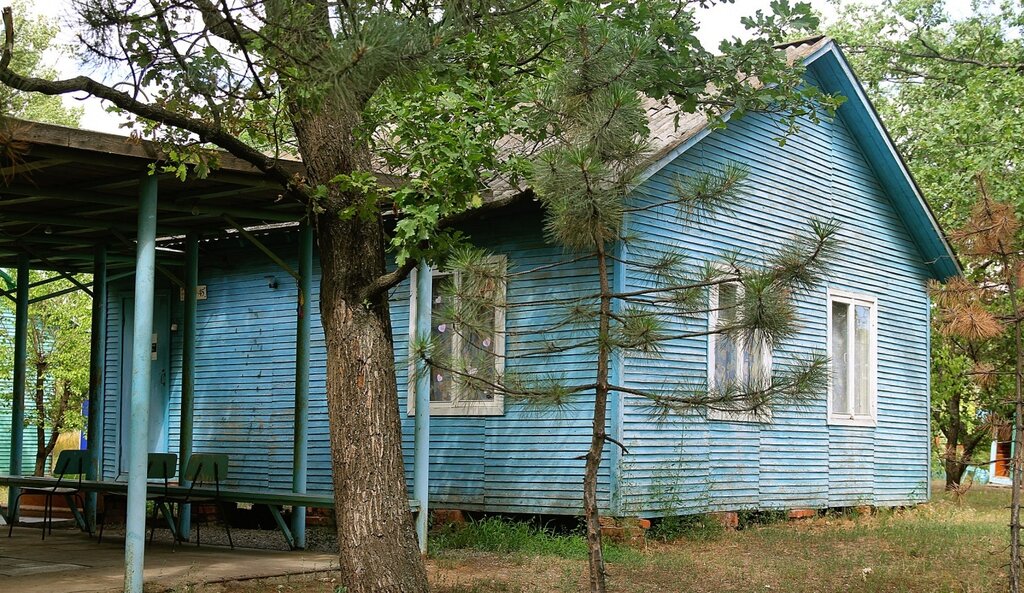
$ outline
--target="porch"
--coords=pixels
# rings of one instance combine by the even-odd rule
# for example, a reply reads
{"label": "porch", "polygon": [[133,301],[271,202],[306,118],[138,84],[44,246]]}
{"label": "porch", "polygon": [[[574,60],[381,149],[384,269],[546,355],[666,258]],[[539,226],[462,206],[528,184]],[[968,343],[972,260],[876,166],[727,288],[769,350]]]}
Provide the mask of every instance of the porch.
{"label": "porch", "polygon": [[[291,525],[278,524],[295,548],[304,548],[305,512],[306,501],[308,480],[310,373],[309,363],[314,241],[305,205],[291,198],[251,165],[223,152],[206,155],[218,165],[208,176],[199,178],[191,168],[183,182],[174,171],[161,171],[165,159],[160,146],[138,139],[30,122],[0,120],[0,267],[16,268],[15,286],[0,295],[15,302],[12,425],[21,426],[25,419],[26,349],[29,305],[65,291],[30,297],[29,272],[34,269],[53,271],[93,298],[93,307],[86,479],[97,484],[93,492],[124,490],[127,494],[127,532],[118,564],[125,592],[142,593],[144,559],[151,553],[145,542],[147,454],[168,451],[178,454],[180,487],[189,487],[183,471],[193,453],[193,426],[203,411],[196,406],[197,302],[205,296],[198,276],[205,246],[208,241],[239,240],[282,270],[281,296],[294,316],[294,372],[294,401],[288,387],[290,461],[282,477],[287,485],[272,492],[275,501],[250,503],[292,505]],[[157,412],[166,409],[169,365],[157,367],[167,343],[154,326],[154,310],[160,299],[177,301],[180,293],[181,321],[174,327],[182,348],[174,369],[179,411],[173,436]],[[421,548],[425,550],[426,522],[427,413],[416,415],[414,502]],[[108,348],[108,288],[120,280],[131,285],[131,317],[123,317],[125,342],[114,349]],[[297,229],[299,258],[289,263],[261,240],[260,230],[284,226]],[[10,439],[10,473],[11,500],[16,496],[23,465],[23,432],[12,429]],[[105,376],[113,363],[126,379],[115,399]],[[87,499],[86,520],[95,524],[95,493]],[[91,554],[86,548],[68,547],[67,563],[78,564],[74,553]],[[424,385],[416,390],[426,411],[429,392]],[[301,175],[302,164],[285,160],[283,164]],[[187,511],[180,532],[189,535]],[[115,452],[105,445],[116,432]],[[0,551],[21,550],[4,541]],[[429,303],[429,273],[425,273],[426,298]],[[108,357],[112,349],[120,352],[116,360]]]}
{"label": "porch", "polygon": [[[124,563],[123,538],[112,537],[100,544],[77,530],[57,530],[41,542],[36,529],[16,529],[13,538],[0,537],[0,580],[5,590],[23,593],[83,593],[124,591]],[[147,546],[143,574],[147,591],[188,590],[187,585],[244,579],[300,575],[332,570],[338,565],[335,554],[302,551],[292,552],[238,548],[234,550],[219,546],[172,545],[165,543],[155,542]]]}

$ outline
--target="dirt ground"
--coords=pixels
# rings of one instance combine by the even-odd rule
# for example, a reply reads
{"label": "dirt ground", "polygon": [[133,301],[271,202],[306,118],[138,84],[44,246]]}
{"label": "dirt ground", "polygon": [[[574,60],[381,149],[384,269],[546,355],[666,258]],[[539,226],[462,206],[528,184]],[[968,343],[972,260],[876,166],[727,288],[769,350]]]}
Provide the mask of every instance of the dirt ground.
{"label": "dirt ground", "polygon": [[[963,499],[948,499],[940,495],[931,503],[907,510],[885,510],[870,516],[836,515],[775,523],[721,534],[708,541],[681,540],[670,542],[646,541],[636,552],[608,565],[611,590],[624,593],[741,593],[764,592],[811,593],[987,593],[1005,590],[1008,490],[976,488]],[[577,593],[586,590],[586,560],[554,556],[484,552],[464,549],[438,551],[428,562],[434,593]],[[293,576],[289,580],[236,582],[195,589],[196,593],[344,593],[334,574]]]}

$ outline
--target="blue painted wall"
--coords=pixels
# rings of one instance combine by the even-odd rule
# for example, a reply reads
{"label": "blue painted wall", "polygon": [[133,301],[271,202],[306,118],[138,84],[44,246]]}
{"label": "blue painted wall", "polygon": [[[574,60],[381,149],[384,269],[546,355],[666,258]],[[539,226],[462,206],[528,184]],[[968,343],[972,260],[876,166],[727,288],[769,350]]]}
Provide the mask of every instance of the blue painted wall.
{"label": "blue painted wall", "polygon": [[[193,450],[224,452],[231,455],[229,479],[237,487],[288,490],[291,484],[295,315],[295,280],[255,249],[235,238],[202,243],[199,282],[207,285],[208,299],[198,302],[195,429]],[[507,400],[503,416],[433,417],[431,423],[431,490],[432,506],[531,513],[574,513],[581,507],[582,455],[588,446],[591,409],[583,397],[558,408],[539,409]],[[557,288],[559,295],[594,293],[598,279],[586,261],[524,274],[566,256],[543,241],[538,213],[502,217],[500,222],[467,229],[480,245],[507,255],[510,270],[521,274],[509,285],[506,350],[511,359],[506,368],[530,377],[556,370],[583,381],[593,372],[584,355],[570,353],[516,360],[516,353],[534,349],[544,340],[558,340],[560,333],[539,331],[551,321],[537,321],[539,315],[562,313],[561,306],[537,307],[528,304],[546,298]],[[309,491],[330,492],[331,480],[325,386],[325,350],[318,303],[319,263],[315,263],[311,364]],[[412,487],[413,419],[407,412],[408,375],[409,281],[393,289],[390,296],[407,478]],[[123,333],[122,303],[132,286],[124,284],[111,287],[108,306],[109,334],[106,384],[109,401],[115,401],[121,388],[119,354]],[[170,451],[177,449],[180,408],[181,332],[172,331],[170,393]],[[105,442],[105,477],[117,477],[116,404],[107,407]],[[296,236],[290,231],[265,238],[283,258],[295,267]],[[172,324],[180,324],[182,314],[176,288],[164,287],[173,294]],[[608,503],[608,466],[601,472],[601,499]]]}
{"label": "blue painted wall", "polygon": [[[673,189],[672,180],[701,169],[715,169],[730,161],[746,164],[750,172],[745,195],[731,212],[716,215],[698,225],[683,222],[670,206],[630,214],[630,229],[642,239],[631,250],[659,253],[682,251],[695,263],[720,260],[726,252],[738,252],[753,263],[803,229],[811,217],[840,220],[843,247],[826,283],[799,298],[800,333],[774,352],[775,369],[813,351],[824,352],[826,340],[826,287],[878,297],[878,426],[874,428],[828,426],[825,393],[802,409],[775,408],[772,423],[707,421],[702,411],[658,420],[650,415],[642,398],[626,395],[622,420],[625,443],[631,452],[621,460],[621,513],[645,515],[713,510],[907,504],[926,500],[928,473],[928,267],[842,117],[816,126],[809,121],[781,148],[773,140],[781,129],[766,115],[750,115],[708,136],[645,181],[636,193],[636,205],[656,203]],[[703,337],[669,343],[660,359],[627,356],[623,368],[625,384],[654,391],[663,390],[676,378],[704,380],[707,370],[707,339]],[[645,288],[650,282],[637,267],[626,264],[626,290]],[[681,322],[679,327],[697,332],[707,327],[706,316]]]}

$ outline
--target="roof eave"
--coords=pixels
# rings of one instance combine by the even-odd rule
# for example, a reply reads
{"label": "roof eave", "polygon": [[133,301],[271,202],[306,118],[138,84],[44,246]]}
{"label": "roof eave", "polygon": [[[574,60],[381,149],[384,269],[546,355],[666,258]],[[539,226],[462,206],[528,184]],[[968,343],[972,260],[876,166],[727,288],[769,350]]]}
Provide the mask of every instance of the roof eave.
{"label": "roof eave", "polygon": [[882,121],[838,45],[830,40],[805,59],[804,63],[817,77],[826,92],[842,94],[848,99],[838,108],[840,113],[893,202],[905,225],[924,256],[933,278],[942,281],[962,274],[963,270],[937,219]]}

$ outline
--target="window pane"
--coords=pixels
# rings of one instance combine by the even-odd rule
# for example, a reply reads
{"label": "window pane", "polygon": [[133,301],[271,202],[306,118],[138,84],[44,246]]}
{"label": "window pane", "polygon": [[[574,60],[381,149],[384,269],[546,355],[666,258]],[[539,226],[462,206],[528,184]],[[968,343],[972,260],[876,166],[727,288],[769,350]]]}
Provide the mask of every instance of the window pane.
{"label": "window pane", "polygon": [[870,394],[871,380],[870,373],[871,351],[871,322],[870,307],[862,305],[855,305],[855,323],[854,388],[855,400],[854,413],[860,415],[867,415],[871,414],[870,403]]}
{"label": "window pane", "polygon": [[766,366],[768,355],[768,347],[763,337],[760,332],[755,332],[750,343],[745,344],[744,353],[744,368],[746,372],[747,389],[764,389],[768,384],[770,380],[770,369]]}
{"label": "window pane", "polygon": [[[453,332],[446,320],[446,297],[444,293],[444,284],[450,277],[443,275],[435,275],[432,280],[432,292],[433,296],[432,309],[432,326],[431,337],[436,346],[435,356],[447,366],[451,363],[452,338]],[[431,380],[430,401],[451,401],[453,382],[449,372],[438,368],[433,368]]]}
{"label": "window pane", "polygon": [[849,354],[848,333],[849,305],[841,302],[832,302],[832,314],[831,325],[832,337],[831,365],[832,375],[831,379],[832,391],[832,412],[839,414],[849,414],[849,406],[848,387],[849,383],[848,370],[848,358]]}
{"label": "window pane", "polygon": [[[715,358],[714,379],[716,388],[723,389],[739,380],[739,369],[741,363],[737,346],[727,335],[717,334],[715,340]],[[718,285],[718,322],[720,326],[735,321],[737,313],[736,308],[738,301],[738,286],[734,283]]]}
{"label": "window pane", "polygon": [[[483,279],[472,289],[474,294],[462,293],[464,298],[460,303],[460,318],[464,323],[458,328],[459,364],[467,376],[460,378],[457,399],[465,401],[493,401],[494,396],[492,384],[497,381],[497,353],[496,349],[497,335],[498,310],[495,305],[501,288],[500,282],[496,279]],[[467,287],[463,286],[464,290],[471,290]]]}
{"label": "window pane", "polygon": [[478,379],[477,381],[468,381],[463,392],[461,399],[476,401],[493,401],[493,390],[487,383],[494,383],[496,379],[496,357],[494,349],[494,336],[493,332],[486,334],[475,332],[467,332],[463,337],[463,356],[465,361],[467,374]]}

